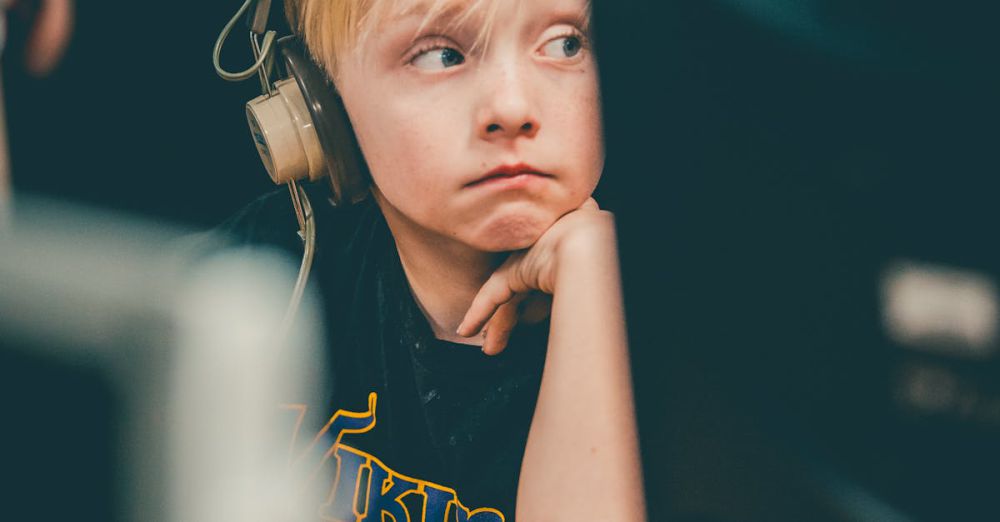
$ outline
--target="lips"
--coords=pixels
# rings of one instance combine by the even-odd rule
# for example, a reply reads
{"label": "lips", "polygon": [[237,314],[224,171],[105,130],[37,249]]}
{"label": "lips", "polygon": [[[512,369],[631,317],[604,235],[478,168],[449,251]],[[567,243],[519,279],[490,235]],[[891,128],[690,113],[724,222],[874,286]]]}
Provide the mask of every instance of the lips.
{"label": "lips", "polygon": [[466,187],[470,187],[482,184],[493,180],[505,178],[511,178],[523,175],[531,175],[543,177],[553,177],[549,174],[547,174],[529,165],[522,163],[511,165],[502,165],[488,172],[483,176],[465,185]]}

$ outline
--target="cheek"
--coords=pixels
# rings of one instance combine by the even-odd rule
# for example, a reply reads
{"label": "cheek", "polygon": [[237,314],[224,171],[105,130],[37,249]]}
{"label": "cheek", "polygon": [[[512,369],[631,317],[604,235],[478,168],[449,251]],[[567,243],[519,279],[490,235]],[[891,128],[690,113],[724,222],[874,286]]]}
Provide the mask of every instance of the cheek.
{"label": "cheek", "polygon": [[452,145],[456,137],[440,131],[449,127],[439,116],[423,111],[418,113],[404,103],[368,103],[360,110],[364,117],[355,122],[355,131],[375,183],[390,203],[415,217],[433,210],[440,203],[434,199],[441,194],[446,177],[439,174],[452,162],[448,154],[456,147],[448,145],[450,138]]}
{"label": "cheek", "polygon": [[586,105],[592,109],[581,115],[581,121],[577,123],[586,131],[580,133],[578,146],[582,153],[584,167],[592,176],[592,180],[595,185],[602,172],[604,163],[604,146],[603,125],[599,98],[595,94],[593,102]]}
{"label": "cheek", "polygon": [[602,117],[599,94],[595,78],[580,84],[569,90],[569,94],[563,98],[561,116],[557,132],[561,134],[564,145],[569,153],[566,158],[571,163],[570,167],[576,175],[574,188],[587,193],[573,195],[582,202],[595,188],[603,170],[604,160],[604,141]]}

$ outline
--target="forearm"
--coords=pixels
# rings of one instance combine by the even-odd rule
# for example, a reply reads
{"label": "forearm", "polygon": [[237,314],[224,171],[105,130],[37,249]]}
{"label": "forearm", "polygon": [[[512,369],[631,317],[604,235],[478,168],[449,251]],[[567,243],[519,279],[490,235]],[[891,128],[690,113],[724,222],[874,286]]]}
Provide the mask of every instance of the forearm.
{"label": "forearm", "polygon": [[552,305],[550,337],[542,382],[522,464],[517,501],[517,521],[638,521],[646,519],[632,392],[620,277],[616,250],[599,245],[614,245],[614,237],[599,242],[579,242],[567,244],[565,258],[579,261],[560,265]]}

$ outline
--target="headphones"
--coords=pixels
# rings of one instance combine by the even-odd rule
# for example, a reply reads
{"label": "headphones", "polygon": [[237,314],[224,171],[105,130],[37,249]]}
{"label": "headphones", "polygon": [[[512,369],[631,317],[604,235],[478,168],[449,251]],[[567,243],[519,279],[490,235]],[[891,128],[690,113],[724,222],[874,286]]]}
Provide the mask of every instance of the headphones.
{"label": "headphones", "polygon": [[256,147],[273,181],[278,184],[305,178],[315,181],[327,175],[331,183],[333,204],[354,203],[364,198],[368,187],[367,174],[355,136],[342,101],[326,74],[312,59],[299,37],[292,35],[277,40],[277,48],[287,75],[273,85],[276,92],[262,95],[246,103],[247,118]]}
{"label": "headphones", "polygon": [[[247,0],[223,31],[216,43],[214,58],[217,73],[226,80],[241,81],[256,73],[260,76],[263,94],[246,104],[246,114],[252,137],[268,174],[276,184],[293,184],[299,180],[317,181],[325,176],[329,179],[332,191],[331,201],[334,205],[353,204],[365,198],[370,178],[342,100],[325,72],[311,56],[300,37],[293,34],[274,41],[275,31],[266,31],[271,0]],[[256,61],[249,69],[236,74],[225,71],[218,64],[222,44],[239,18],[250,12],[250,7],[256,7],[247,19]],[[274,58],[278,58],[280,68],[278,81],[271,83],[270,76]],[[263,46],[257,42],[257,36],[264,34]]]}
{"label": "headphones", "polygon": [[[351,205],[364,199],[368,192],[370,177],[342,100],[323,69],[313,59],[299,36],[292,34],[275,41],[276,31],[266,29],[271,7],[271,0],[246,0],[234,17],[229,21],[216,41],[213,53],[213,63],[217,74],[227,81],[243,81],[257,74],[261,83],[262,95],[248,102],[245,110],[252,137],[268,174],[276,184],[287,184],[299,226],[299,237],[303,240],[304,250],[297,280],[279,332],[279,338],[284,338],[290,329],[302,298],[314,255],[316,234],[314,215],[307,194],[296,184],[300,180],[316,181],[326,176],[332,189],[330,201],[334,206]],[[255,61],[247,70],[235,73],[224,70],[220,64],[221,47],[234,27],[245,14]],[[279,80],[272,83],[270,78],[275,58],[279,58]]]}

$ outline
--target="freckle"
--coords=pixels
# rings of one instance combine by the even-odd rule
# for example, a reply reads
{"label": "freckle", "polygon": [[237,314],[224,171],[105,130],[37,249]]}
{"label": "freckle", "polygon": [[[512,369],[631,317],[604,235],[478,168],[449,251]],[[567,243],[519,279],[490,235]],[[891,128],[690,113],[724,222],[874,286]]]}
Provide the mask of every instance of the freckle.
{"label": "freckle", "polygon": [[590,450],[590,452],[592,455],[597,453],[597,448],[595,447],[591,447]]}

